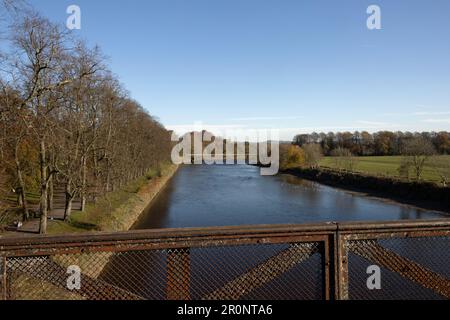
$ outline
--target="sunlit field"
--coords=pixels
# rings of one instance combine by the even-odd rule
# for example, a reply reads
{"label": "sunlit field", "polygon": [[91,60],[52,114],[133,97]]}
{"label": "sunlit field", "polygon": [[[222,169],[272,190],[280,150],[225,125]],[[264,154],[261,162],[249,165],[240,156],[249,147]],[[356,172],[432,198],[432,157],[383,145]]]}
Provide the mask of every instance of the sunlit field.
{"label": "sunlit field", "polygon": [[[396,177],[400,177],[399,170],[402,158],[401,156],[385,156],[381,157],[356,157],[356,162],[354,171],[369,174]],[[441,179],[438,172],[444,168],[448,169],[450,162],[450,156],[438,156],[429,159],[424,169],[422,180],[433,182],[440,183]],[[322,167],[327,167],[335,169],[337,165],[332,157],[325,157],[320,163]],[[411,177],[415,176],[411,170]]]}

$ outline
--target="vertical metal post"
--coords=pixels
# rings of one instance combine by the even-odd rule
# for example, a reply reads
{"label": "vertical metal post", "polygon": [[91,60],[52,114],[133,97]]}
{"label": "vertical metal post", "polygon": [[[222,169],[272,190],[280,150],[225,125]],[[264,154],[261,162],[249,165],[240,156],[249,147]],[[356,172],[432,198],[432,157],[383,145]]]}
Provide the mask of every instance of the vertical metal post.
{"label": "vertical metal post", "polygon": [[167,300],[190,300],[190,279],[191,275],[190,270],[190,249],[172,249],[168,250],[167,265]]}
{"label": "vertical metal post", "polygon": [[1,293],[1,299],[3,300],[7,300],[8,297],[7,292],[7,258],[5,257],[0,257],[0,273]]}
{"label": "vertical metal post", "polygon": [[331,253],[333,252],[332,248],[333,236],[329,236],[323,243],[324,246],[323,251],[324,256],[323,263],[323,274],[324,278],[323,289],[323,296],[326,301],[328,301],[334,298],[333,294],[332,275],[333,275],[332,268],[332,262],[333,258],[331,257]]}
{"label": "vertical metal post", "polygon": [[337,274],[337,300],[349,300],[348,265],[348,252],[347,241],[346,237],[340,234],[339,229],[336,236],[337,242]]}

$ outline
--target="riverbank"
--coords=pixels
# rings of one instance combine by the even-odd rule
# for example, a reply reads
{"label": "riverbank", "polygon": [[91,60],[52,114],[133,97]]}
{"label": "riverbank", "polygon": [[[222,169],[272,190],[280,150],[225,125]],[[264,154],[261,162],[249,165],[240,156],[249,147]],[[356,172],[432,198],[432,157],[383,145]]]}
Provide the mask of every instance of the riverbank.
{"label": "riverbank", "polygon": [[[403,156],[355,156],[354,158],[352,172],[380,177],[394,178],[399,180],[404,179],[407,174],[403,172],[403,178],[398,171],[406,157]],[[442,186],[442,175],[448,175],[449,173],[450,155],[442,155],[440,156],[435,156],[424,164],[422,175],[422,180],[425,182],[431,182]],[[340,170],[339,166],[343,164],[334,157],[324,157],[320,162],[320,167],[335,170]],[[409,171],[409,176],[414,178],[414,173],[411,167]]]}
{"label": "riverbank", "polygon": [[425,209],[440,211],[450,213],[450,187],[441,187],[433,183],[425,182],[410,182],[388,177],[380,177],[358,173],[347,172],[325,169],[294,168],[290,169],[282,170],[281,173],[288,174],[304,179],[320,183],[329,186],[351,191],[364,193],[369,196],[384,198],[405,204],[412,205]]}
{"label": "riverbank", "polygon": [[106,195],[95,204],[88,205],[86,211],[74,213],[71,218],[70,222],[54,221],[49,221],[48,233],[53,235],[58,234],[77,233],[97,231],[116,232],[130,230],[133,225],[145,210],[173,176],[177,172],[178,166],[170,164],[163,167],[160,173],[154,172],[150,173],[145,177],[139,179],[124,188],[120,190]]}

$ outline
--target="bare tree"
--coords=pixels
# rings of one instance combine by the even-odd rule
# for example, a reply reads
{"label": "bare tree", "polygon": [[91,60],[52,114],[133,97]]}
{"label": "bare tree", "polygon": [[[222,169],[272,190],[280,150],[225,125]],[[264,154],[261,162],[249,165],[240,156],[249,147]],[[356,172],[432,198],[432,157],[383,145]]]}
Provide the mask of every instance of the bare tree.
{"label": "bare tree", "polygon": [[340,147],[335,149],[331,152],[331,157],[332,155],[335,165],[335,167],[340,170],[354,171],[357,164],[357,160],[350,150],[343,148]]}
{"label": "bare tree", "polygon": [[320,160],[323,158],[323,154],[321,146],[318,144],[307,144],[302,147],[304,151],[305,155],[305,159],[306,165],[307,165],[312,168],[316,168],[319,167]]}
{"label": "bare tree", "polygon": [[58,173],[64,177],[66,201],[64,219],[70,218],[74,198],[82,193],[83,185],[85,183],[87,158],[93,141],[89,139],[90,120],[88,110],[90,101],[90,97],[87,91],[92,79],[101,67],[100,57],[97,49],[92,50],[88,50],[83,42],[78,42],[72,54],[66,58],[65,79],[71,79],[71,83],[62,88],[64,100],[64,107],[60,111],[60,120],[58,123],[58,133],[66,139],[59,139],[60,147],[63,151],[59,160],[61,164],[57,168]]}
{"label": "bare tree", "polygon": [[398,169],[398,174],[399,172],[400,177],[408,180],[410,179],[411,163],[408,158],[404,158],[406,157],[402,158],[400,165]]}
{"label": "bare tree", "polygon": [[49,172],[48,157],[48,145],[52,137],[53,122],[53,112],[58,106],[58,90],[71,81],[64,78],[63,66],[62,62],[64,57],[64,33],[55,25],[38,15],[25,18],[14,25],[13,45],[15,46],[17,59],[13,62],[23,95],[21,106],[26,106],[32,110],[33,116],[28,124],[32,129],[39,147],[40,161],[40,212],[41,216],[40,233],[46,233],[48,206],[48,188],[50,180],[56,171]]}
{"label": "bare tree", "polygon": [[424,168],[428,161],[436,152],[435,148],[431,142],[421,136],[418,136],[408,140],[405,144],[403,148],[402,154],[405,156],[404,161],[409,163],[413,169],[415,174],[415,177],[418,181],[421,180]]}
{"label": "bare tree", "polygon": [[438,156],[434,156],[434,157],[430,159],[430,163],[433,170],[439,177],[440,179],[440,183],[441,183],[443,187],[447,187],[449,183],[450,175],[450,161],[447,159],[443,157]]}
{"label": "bare tree", "polygon": [[[25,221],[29,219],[29,213],[26,195],[26,188],[23,176],[23,168],[21,160],[21,149],[28,136],[28,129],[22,120],[26,115],[27,111],[16,107],[20,102],[18,93],[13,91],[9,86],[2,81],[0,81],[1,94],[0,95],[0,107],[1,105],[0,119],[1,127],[3,131],[2,138],[3,152],[10,152],[15,174],[15,179],[17,183],[12,190],[17,194],[18,204],[23,209],[23,220]],[[7,164],[7,159],[4,159],[2,163]]]}

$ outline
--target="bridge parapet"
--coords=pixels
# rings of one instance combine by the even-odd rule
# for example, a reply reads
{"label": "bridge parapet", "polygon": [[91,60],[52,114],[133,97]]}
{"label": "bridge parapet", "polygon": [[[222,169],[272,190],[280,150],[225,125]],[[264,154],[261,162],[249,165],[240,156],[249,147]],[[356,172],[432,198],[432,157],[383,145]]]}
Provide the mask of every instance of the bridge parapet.
{"label": "bridge parapet", "polygon": [[[362,223],[331,223],[300,225],[277,225],[157,230],[59,236],[40,236],[33,238],[0,239],[0,297],[4,299],[23,299],[52,300],[56,299],[119,300],[149,299],[154,300],[262,300],[269,299],[278,300],[415,299],[450,299],[450,220],[412,221]],[[382,287],[375,289],[367,285],[369,277],[368,270],[375,265],[380,271]]]}

